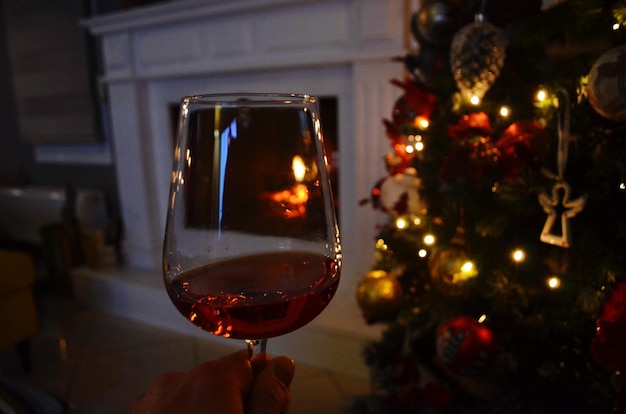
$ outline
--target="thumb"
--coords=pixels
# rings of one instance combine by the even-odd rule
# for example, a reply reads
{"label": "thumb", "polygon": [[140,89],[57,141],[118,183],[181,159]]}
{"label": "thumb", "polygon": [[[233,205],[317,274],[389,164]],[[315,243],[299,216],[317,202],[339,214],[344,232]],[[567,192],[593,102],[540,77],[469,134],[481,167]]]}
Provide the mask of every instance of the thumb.
{"label": "thumb", "polygon": [[290,385],[294,376],[295,368],[294,361],[284,356],[280,356],[270,360],[267,364],[263,371],[259,373],[256,377],[247,401],[247,414],[287,414],[291,400]]}

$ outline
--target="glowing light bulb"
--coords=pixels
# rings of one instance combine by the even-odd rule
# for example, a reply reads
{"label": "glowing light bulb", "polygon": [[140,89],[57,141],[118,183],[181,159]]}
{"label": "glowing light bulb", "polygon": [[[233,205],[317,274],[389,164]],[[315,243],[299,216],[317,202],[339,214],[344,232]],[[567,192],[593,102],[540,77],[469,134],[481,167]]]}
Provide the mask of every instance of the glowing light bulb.
{"label": "glowing light bulb", "polygon": [[619,30],[620,26],[620,24],[618,23],[614,23],[612,27],[613,30],[615,31]]}
{"label": "glowing light bulb", "polygon": [[414,146],[415,150],[419,151],[423,151],[424,147],[424,146],[423,142],[416,142]]}
{"label": "glowing light bulb", "polygon": [[434,235],[430,234],[426,234],[423,239],[424,243],[425,244],[429,246],[433,245],[435,243],[435,239]]}
{"label": "glowing light bulb", "polygon": [[410,154],[414,152],[415,148],[416,147],[408,145],[407,147],[406,145],[405,152],[408,154]]}
{"label": "glowing light bulb", "polygon": [[455,273],[453,279],[453,283],[465,281],[475,277],[478,275],[478,271],[475,265],[471,260],[466,260],[460,267],[459,271]]}
{"label": "glowing light bulb", "polygon": [[537,92],[536,96],[537,100],[541,102],[546,100],[547,96],[547,92],[545,89],[541,89]]}
{"label": "glowing light bulb", "polygon": [[487,315],[486,314],[482,314],[478,319],[479,324],[480,323],[484,323],[486,321],[487,317]]}
{"label": "glowing light bulb", "polygon": [[470,261],[466,261],[461,267],[461,271],[468,274],[474,271],[474,263]]}
{"label": "glowing light bulb", "polygon": [[408,220],[402,217],[398,217],[395,222],[396,228],[400,229],[401,230],[408,228],[409,224]]}
{"label": "glowing light bulb", "polygon": [[511,256],[514,262],[519,263],[523,262],[525,260],[526,256],[525,252],[521,249],[517,249],[512,252]]}
{"label": "glowing light bulb", "polygon": [[470,98],[470,102],[471,104],[476,106],[480,104],[480,98],[478,96],[474,95]]}
{"label": "glowing light bulb", "polygon": [[619,185],[619,189],[623,191],[624,190],[626,190],[626,183],[622,182]]}
{"label": "glowing light bulb", "polygon": [[420,258],[424,258],[426,257],[428,253],[426,249],[420,249],[417,254]]}
{"label": "glowing light bulb", "polygon": [[510,114],[510,108],[507,106],[502,106],[499,111],[500,116],[501,116],[504,118],[508,118]]}
{"label": "glowing light bulb", "polygon": [[388,247],[383,239],[378,239],[375,246],[376,248],[376,249],[384,251],[387,250]]}
{"label": "glowing light bulb", "polygon": [[561,285],[561,281],[558,277],[554,276],[548,278],[547,283],[548,287],[552,289],[556,289],[560,287]]}
{"label": "glowing light bulb", "polygon": [[429,126],[429,121],[427,118],[423,117],[419,116],[421,117],[417,117],[415,124],[421,129],[423,130],[428,128]]}

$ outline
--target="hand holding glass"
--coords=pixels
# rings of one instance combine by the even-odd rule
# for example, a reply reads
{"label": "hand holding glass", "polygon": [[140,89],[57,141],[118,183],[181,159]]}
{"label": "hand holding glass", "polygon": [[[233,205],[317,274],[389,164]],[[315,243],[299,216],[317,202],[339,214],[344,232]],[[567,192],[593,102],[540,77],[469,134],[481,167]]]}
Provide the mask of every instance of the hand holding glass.
{"label": "hand holding glass", "polygon": [[266,339],[293,331],[313,320],[328,304],[336,291],[340,276],[341,250],[316,98],[305,95],[255,94],[185,96],[181,103],[164,245],[163,270],[167,291],[176,308],[190,321],[202,329],[219,336],[247,340],[250,353],[259,339],[264,350]]}

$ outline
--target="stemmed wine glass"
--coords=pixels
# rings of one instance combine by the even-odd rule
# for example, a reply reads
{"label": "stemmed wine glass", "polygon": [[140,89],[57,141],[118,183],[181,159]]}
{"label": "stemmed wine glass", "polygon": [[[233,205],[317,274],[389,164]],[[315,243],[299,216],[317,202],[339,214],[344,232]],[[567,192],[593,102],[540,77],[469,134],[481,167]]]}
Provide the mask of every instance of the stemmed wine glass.
{"label": "stemmed wine glass", "polygon": [[182,315],[203,330],[219,336],[245,340],[251,357],[259,346],[264,353],[267,339],[296,330],[317,317],[332,299],[340,280],[341,248],[316,98],[309,95],[283,94],[222,94],[187,96],[181,101],[163,252],[163,275],[169,297]]}

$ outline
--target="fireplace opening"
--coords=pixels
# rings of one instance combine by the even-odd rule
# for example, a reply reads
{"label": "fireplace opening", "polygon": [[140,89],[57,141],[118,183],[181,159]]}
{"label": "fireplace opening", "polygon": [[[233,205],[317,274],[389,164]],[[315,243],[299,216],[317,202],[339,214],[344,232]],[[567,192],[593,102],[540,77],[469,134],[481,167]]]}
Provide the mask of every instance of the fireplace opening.
{"label": "fireplace opening", "polygon": [[[337,220],[339,220],[340,197],[339,186],[339,169],[338,114],[338,99],[334,96],[326,96],[322,97],[318,97],[320,118],[323,133],[324,145],[328,161],[329,173],[335,204]],[[170,122],[172,142],[172,150],[176,144],[177,127],[180,108],[179,103],[170,103],[168,107]],[[205,227],[200,223],[187,223],[193,227]],[[191,214],[187,219],[193,221],[193,217],[198,215]]]}

